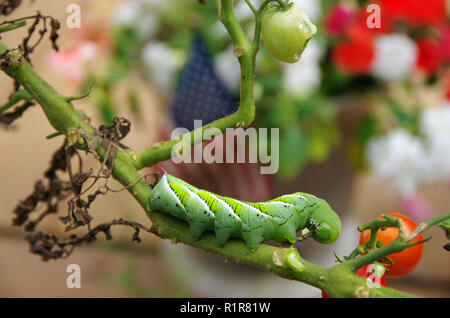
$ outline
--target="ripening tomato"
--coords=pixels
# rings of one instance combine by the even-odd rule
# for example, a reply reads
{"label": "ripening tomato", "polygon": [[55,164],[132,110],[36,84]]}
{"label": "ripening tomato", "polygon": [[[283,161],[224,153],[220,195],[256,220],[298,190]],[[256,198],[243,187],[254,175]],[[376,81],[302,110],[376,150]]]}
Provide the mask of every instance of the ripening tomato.
{"label": "ripening tomato", "polygon": [[293,3],[291,3],[284,9],[277,4],[270,4],[264,14],[261,27],[262,35],[265,46],[273,56],[285,62],[292,63],[297,62],[300,58],[302,53],[306,47],[308,42],[317,31],[316,27],[310,20],[305,11]]}
{"label": "ripening tomato", "polygon": [[[371,265],[373,264],[369,264],[357,270],[356,273],[357,275],[362,277],[367,278],[371,275],[371,281],[374,282],[376,281],[376,274],[372,272],[373,268]],[[385,275],[382,275],[377,283],[378,283],[383,286],[387,287],[387,283],[386,280]],[[322,292],[322,298],[330,298],[330,296],[323,291]],[[379,265],[377,266],[382,266],[380,265]]]}
{"label": "ripening tomato", "polygon": [[[386,277],[400,277],[408,274],[416,267],[422,257],[423,249],[423,243],[408,248],[400,252],[388,256],[393,260],[394,264],[391,264],[383,260],[383,262],[389,265],[386,272]],[[398,229],[390,227],[383,230],[379,230],[377,236],[377,240],[380,240],[384,246],[395,240],[398,235]],[[408,235],[415,230],[417,226],[416,223],[409,218],[397,212],[388,215],[400,218],[403,220],[405,227],[406,235]],[[366,243],[370,238],[370,231],[366,230],[361,233],[360,238],[360,244]],[[423,236],[419,235],[412,241],[423,241]]]}

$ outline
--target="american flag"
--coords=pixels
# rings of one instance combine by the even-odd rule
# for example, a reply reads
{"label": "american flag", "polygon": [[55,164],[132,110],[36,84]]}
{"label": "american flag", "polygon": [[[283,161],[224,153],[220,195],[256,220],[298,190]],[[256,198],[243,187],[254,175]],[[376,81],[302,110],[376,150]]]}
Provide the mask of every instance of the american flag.
{"label": "american flag", "polygon": [[[193,42],[190,58],[181,73],[170,110],[172,115],[163,122],[160,128],[160,139],[169,141],[172,130],[177,127],[183,127],[192,130],[194,126],[194,120],[202,120],[203,125],[230,114],[237,110],[238,102],[227,90],[216,74],[211,57],[201,37],[196,35]],[[274,193],[272,176],[260,174],[260,164],[226,163],[174,163],[171,159],[159,164],[170,173],[181,178],[197,187],[223,195],[232,197],[242,200],[257,202],[273,198]],[[191,156],[193,159],[193,152],[208,143],[205,142],[191,149]],[[225,135],[224,142],[230,142],[230,138]]]}
{"label": "american flag", "polygon": [[201,120],[206,124],[232,113],[238,109],[238,102],[227,90],[217,76],[213,66],[213,63],[206,47],[198,33],[194,38],[190,57],[180,76],[178,84],[175,91],[173,102],[171,106],[171,111],[176,124],[191,130],[194,128],[194,120]]}

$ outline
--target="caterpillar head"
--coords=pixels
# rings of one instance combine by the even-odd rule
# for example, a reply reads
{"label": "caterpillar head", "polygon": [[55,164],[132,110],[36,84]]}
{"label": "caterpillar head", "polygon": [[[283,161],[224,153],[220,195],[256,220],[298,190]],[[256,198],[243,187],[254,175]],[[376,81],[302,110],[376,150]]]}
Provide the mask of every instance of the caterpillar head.
{"label": "caterpillar head", "polygon": [[308,221],[306,227],[313,232],[312,236],[314,240],[315,240],[323,244],[327,244],[332,243],[337,240],[341,232],[341,221],[339,217],[331,208],[325,200],[319,199],[317,208],[312,212]]}

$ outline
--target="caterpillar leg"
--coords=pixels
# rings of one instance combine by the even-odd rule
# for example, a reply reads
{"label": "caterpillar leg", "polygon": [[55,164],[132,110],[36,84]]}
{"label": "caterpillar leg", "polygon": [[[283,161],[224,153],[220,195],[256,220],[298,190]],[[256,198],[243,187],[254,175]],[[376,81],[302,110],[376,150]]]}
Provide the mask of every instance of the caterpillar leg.
{"label": "caterpillar leg", "polygon": [[242,234],[242,238],[251,250],[255,250],[257,246],[259,246],[265,239],[263,233],[259,233],[262,231],[253,230],[251,231],[246,231],[244,230]]}
{"label": "caterpillar leg", "polygon": [[297,237],[296,232],[296,225],[292,222],[290,222],[283,225],[279,226],[277,232],[275,240],[278,242],[283,242],[287,241],[292,244],[296,242]]}
{"label": "caterpillar leg", "polygon": [[216,237],[216,241],[218,245],[222,247],[231,236],[232,232],[231,229],[216,229],[215,231]]}
{"label": "caterpillar leg", "polygon": [[189,228],[191,236],[196,240],[200,238],[200,237],[206,229],[205,227],[200,224],[193,222],[189,222]]}
{"label": "caterpillar leg", "polygon": [[287,241],[291,243],[295,243],[296,237],[296,231],[299,226],[300,221],[298,216],[299,212],[297,207],[287,202],[281,201],[270,201],[270,202],[254,204],[261,212],[268,216],[273,224],[273,236],[267,239],[271,238],[280,243]]}

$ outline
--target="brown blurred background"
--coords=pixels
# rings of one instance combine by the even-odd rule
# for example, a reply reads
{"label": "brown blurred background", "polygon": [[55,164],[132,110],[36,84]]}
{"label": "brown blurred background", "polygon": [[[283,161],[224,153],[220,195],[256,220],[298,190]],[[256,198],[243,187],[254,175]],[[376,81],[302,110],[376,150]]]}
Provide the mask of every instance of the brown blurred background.
{"label": "brown blurred background", "polygon": [[[249,286],[233,294],[233,285],[229,286],[229,296],[260,296],[269,280],[258,285],[258,280],[263,281],[267,275],[244,265],[224,264],[223,259],[182,245],[172,245],[146,233],[141,234],[142,244],[130,243],[132,230],[113,228],[114,242],[106,242],[101,234],[97,243],[77,248],[68,259],[56,261],[42,262],[39,257],[30,253],[23,230],[12,226],[12,212],[17,203],[31,193],[34,183],[41,177],[49,162],[50,156],[62,144],[62,138],[44,139],[53,131],[40,109],[36,105],[14,124],[14,129],[0,129],[0,242],[0,297],[139,297],[216,296],[225,296],[217,276],[222,275],[232,280],[233,273],[241,273],[250,279],[239,281]],[[332,206],[338,205],[345,213],[344,222],[348,221],[352,226],[372,220],[381,214],[396,211],[399,205],[399,198],[383,184],[374,180],[368,175],[355,175],[347,165],[341,152],[335,152],[325,164],[313,166],[295,180],[287,184],[279,184],[277,191],[284,192],[296,187],[328,198]],[[442,231],[433,229],[426,233],[434,238],[426,244],[422,261],[413,273],[403,278],[388,280],[388,286],[427,297],[450,297],[450,257],[441,247],[446,242]],[[140,99],[146,105],[142,123],[132,126],[132,131],[125,141],[131,148],[142,149],[157,141],[156,123],[164,111],[164,105],[159,97],[145,84],[136,79],[135,85],[139,88]],[[98,198],[91,211],[97,223],[120,217],[149,225],[149,219],[127,192],[123,191]],[[39,74],[64,95],[74,95],[78,93],[47,65],[50,43],[44,41],[33,56],[33,66]],[[37,10],[63,21],[67,18],[66,7],[74,1],[34,1],[31,5],[28,1],[9,18],[33,14]],[[450,205],[449,189],[446,184],[421,189],[421,194],[432,202],[435,211],[448,212]],[[280,278],[274,278],[269,274],[271,284],[279,290],[285,288],[290,291],[285,297],[319,296],[318,289],[309,289],[303,293],[301,284],[286,282]],[[77,264],[81,266],[82,284],[80,289],[66,288],[67,264]],[[12,90],[12,80],[0,73],[0,104],[4,102]],[[54,217],[50,217],[39,226],[44,231],[62,233],[63,225]],[[70,36],[70,31],[63,22],[59,43],[61,48],[71,47],[74,36]],[[75,102],[75,106],[81,109],[97,123],[96,113],[87,99]],[[11,47],[16,47],[24,32],[18,31],[1,37],[3,41]],[[105,13],[112,9],[117,1],[104,1],[91,15]],[[320,248],[312,243],[305,247],[305,258],[314,260]],[[181,279],[183,268],[202,266],[199,273],[186,275],[192,280]],[[359,235],[354,227],[350,227],[347,234],[355,242]],[[118,101],[124,98],[124,92],[116,92]],[[333,259],[331,247],[326,263]],[[127,109],[122,109],[121,115],[127,116]],[[80,4],[89,5],[89,1],[79,1]],[[95,160],[89,158],[88,162],[94,166]],[[61,205],[60,210],[63,215],[66,207]],[[272,294],[268,291],[261,296]]]}

